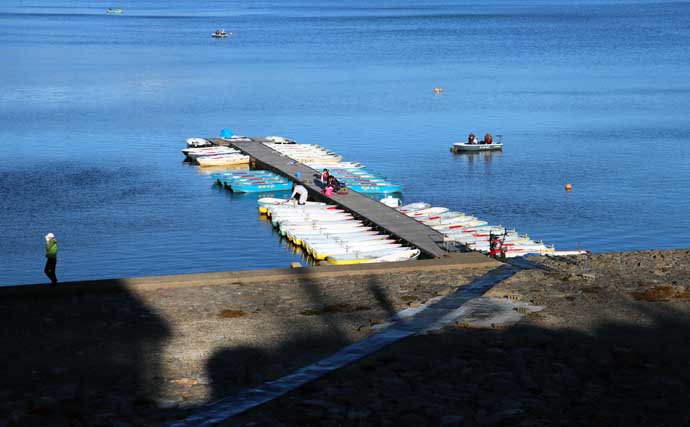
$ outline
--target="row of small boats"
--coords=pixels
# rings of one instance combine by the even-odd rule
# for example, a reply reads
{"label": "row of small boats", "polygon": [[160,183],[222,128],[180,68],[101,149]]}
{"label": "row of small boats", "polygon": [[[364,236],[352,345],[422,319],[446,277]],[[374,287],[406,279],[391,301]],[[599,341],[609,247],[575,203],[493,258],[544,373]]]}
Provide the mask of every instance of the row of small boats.
{"label": "row of small boats", "polygon": [[258,201],[260,213],[267,215],[274,227],[278,228],[280,234],[312,256],[315,260],[325,260],[334,265],[345,265],[416,260],[420,254],[419,249],[403,245],[389,235],[377,231],[356,219],[348,212],[334,205],[318,202],[309,202],[305,205],[299,206],[291,203],[286,199],[262,198]]}
{"label": "row of small boats", "polygon": [[336,163],[341,161],[342,157],[337,154],[322,147],[316,144],[289,144],[273,142],[266,142],[263,144],[276,151],[301,163],[316,162],[321,162]]}
{"label": "row of small boats", "polygon": [[237,170],[211,175],[215,183],[235,193],[255,193],[271,191],[289,191],[292,186],[292,182],[282,176],[269,171],[259,170]]}
{"label": "row of small boats", "polygon": [[[343,161],[341,156],[316,144],[298,144],[288,138],[277,136],[271,136],[260,139],[265,145],[282,154],[306,165],[318,171],[326,169],[343,184],[350,189],[361,193],[378,194],[387,194],[401,192],[403,188],[402,184],[390,181],[383,176],[369,171],[360,163]],[[205,138],[188,138],[186,142],[188,147],[182,150],[186,160],[204,166],[228,166],[249,164],[250,158],[237,149],[223,146],[217,146]],[[275,191],[279,188],[267,188],[266,191]]]}
{"label": "row of small boats", "polygon": [[384,194],[402,192],[402,184],[391,182],[382,176],[369,171],[360,163],[343,161],[341,156],[316,144],[289,144],[265,143],[265,145],[281,153],[318,171],[328,169],[330,175],[335,176],[340,182],[345,184],[350,189],[361,193]]}
{"label": "row of small boats", "polygon": [[313,163],[307,165],[317,170],[327,169],[330,175],[335,177],[349,188],[360,193],[385,194],[402,192],[403,187],[402,184],[390,181],[384,176],[367,170],[363,165],[348,162],[332,163]]}
{"label": "row of small boats", "polygon": [[541,241],[532,240],[529,236],[520,234],[515,230],[507,229],[500,225],[489,225],[488,222],[462,212],[453,211],[445,207],[433,207],[427,203],[418,202],[399,207],[397,210],[436,230],[444,235],[446,241],[458,243],[469,249],[493,255],[499,255],[509,258],[528,255],[548,255],[555,256],[578,255],[588,253],[584,250],[556,250],[554,246],[545,244]]}

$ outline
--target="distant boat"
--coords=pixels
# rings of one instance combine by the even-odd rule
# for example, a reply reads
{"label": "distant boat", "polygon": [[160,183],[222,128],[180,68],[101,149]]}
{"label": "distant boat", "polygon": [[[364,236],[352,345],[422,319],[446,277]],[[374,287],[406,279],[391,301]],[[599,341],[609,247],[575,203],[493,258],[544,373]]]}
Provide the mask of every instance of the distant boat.
{"label": "distant boat", "polygon": [[473,144],[457,142],[451,147],[451,151],[455,153],[460,152],[470,152],[487,151],[491,151],[502,150],[503,144],[501,143],[495,143],[487,144],[481,143]]}
{"label": "distant boat", "polygon": [[119,8],[110,8],[106,9],[106,11],[108,14],[121,14],[125,11],[123,9]]}
{"label": "distant boat", "polygon": [[228,34],[225,30],[221,29],[213,32],[211,35],[214,38],[224,38],[228,36]]}

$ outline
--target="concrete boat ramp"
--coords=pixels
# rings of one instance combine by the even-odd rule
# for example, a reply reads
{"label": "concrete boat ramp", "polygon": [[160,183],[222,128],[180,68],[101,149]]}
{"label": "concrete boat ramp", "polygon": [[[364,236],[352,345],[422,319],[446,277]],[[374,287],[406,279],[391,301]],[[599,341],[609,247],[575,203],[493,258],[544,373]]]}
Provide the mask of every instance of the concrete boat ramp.
{"label": "concrete boat ramp", "polygon": [[[231,140],[216,138],[208,138],[213,144],[233,147],[250,156],[252,166],[277,172],[305,186],[313,199],[333,203],[402,241],[419,248],[425,258],[439,258],[449,253],[443,247],[444,236],[437,231],[375,200],[349,189],[346,194],[336,194],[332,197],[326,197],[322,195],[319,177],[321,173],[263,144],[263,138],[253,138],[249,141],[236,142]],[[297,177],[298,172],[301,176]]]}

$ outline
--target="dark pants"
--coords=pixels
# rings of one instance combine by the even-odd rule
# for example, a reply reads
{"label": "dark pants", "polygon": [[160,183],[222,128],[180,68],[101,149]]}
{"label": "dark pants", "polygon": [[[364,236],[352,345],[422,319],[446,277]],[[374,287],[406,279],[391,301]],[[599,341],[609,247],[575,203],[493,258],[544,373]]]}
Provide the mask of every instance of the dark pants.
{"label": "dark pants", "polygon": [[58,281],[55,273],[57,260],[54,258],[47,258],[46,264],[44,270],[44,272],[48,277],[51,281],[52,284],[54,284]]}

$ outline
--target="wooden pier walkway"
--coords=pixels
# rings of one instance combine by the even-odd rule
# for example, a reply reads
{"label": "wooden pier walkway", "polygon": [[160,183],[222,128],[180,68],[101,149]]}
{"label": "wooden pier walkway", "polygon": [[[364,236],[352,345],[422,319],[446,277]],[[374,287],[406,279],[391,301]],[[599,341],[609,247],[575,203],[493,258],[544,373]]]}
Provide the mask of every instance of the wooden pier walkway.
{"label": "wooden pier walkway", "polygon": [[[272,170],[288,177],[294,181],[302,183],[309,191],[312,198],[336,204],[400,240],[419,248],[425,257],[437,258],[448,254],[441,246],[444,236],[437,231],[375,200],[349,189],[346,194],[336,194],[332,197],[326,197],[322,195],[319,177],[320,172],[296,161],[261,143],[255,142],[233,142],[218,138],[208,139],[216,145],[231,146],[240,150],[252,158],[252,163],[263,169]],[[296,176],[298,172],[302,175],[300,179]]]}

